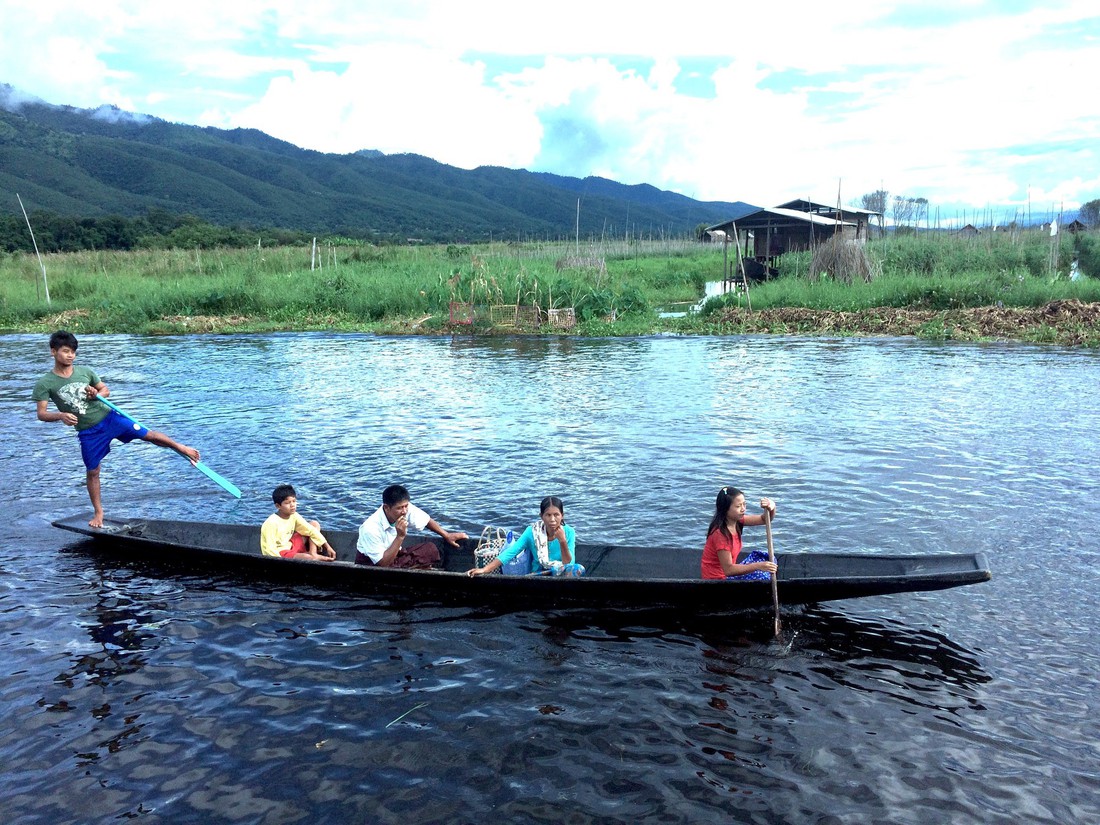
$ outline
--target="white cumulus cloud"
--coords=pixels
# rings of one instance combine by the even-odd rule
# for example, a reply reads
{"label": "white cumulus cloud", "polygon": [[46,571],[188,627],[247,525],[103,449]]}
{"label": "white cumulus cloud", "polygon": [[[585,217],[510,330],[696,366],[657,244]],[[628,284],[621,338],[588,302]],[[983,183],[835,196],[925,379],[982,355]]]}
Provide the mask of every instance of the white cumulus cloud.
{"label": "white cumulus cloud", "polygon": [[1073,205],[1095,197],[1100,106],[1088,85],[1100,70],[1100,10],[1092,0],[1002,3],[972,0],[833,5],[799,0],[784,4],[684,9],[646,0],[595,3],[565,0],[544,9],[497,0],[374,2],[327,0],[306,4],[265,0],[161,2],[47,0],[33,5],[1,0],[0,81],[50,102],[93,108],[108,104],[180,122],[259,129],[298,145],[324,152],[416,152],[456,166],[500,165],[575,176],[600,175],[626,183],[647,183],[702,199],[774,203],[794,197],[851,200],[874,189],[927,198],[947,210],[1023,203],[1037,194]]}

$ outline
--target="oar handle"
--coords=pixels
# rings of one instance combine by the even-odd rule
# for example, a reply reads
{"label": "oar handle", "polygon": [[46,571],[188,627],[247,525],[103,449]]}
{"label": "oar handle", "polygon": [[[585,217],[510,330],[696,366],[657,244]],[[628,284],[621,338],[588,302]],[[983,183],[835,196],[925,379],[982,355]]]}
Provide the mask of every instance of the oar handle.
{"label": "oar handle", "polygon": [[107,407],[129,419],[135,423],[140,423],[131,415],[123,410],[103,396],[97,395],[98,400],[107,406]]}
{"label": "oar handle", "polygon": [[[775,617],[775,635],[778,636],[781,630],[777,584],[777,571],[771,574],[771,587]],[[766,530],[766,537],[769,561],[775,563],[775,557],[773,543],[771,524],[771,515],[769,510],[765,508],[763,514],[764,522]]]}
{"label": "oar handle", "polygon": [[770,512],[765,508],[763,515],[766,531],[766,539],[769,557],[769,561],[775,562]]}

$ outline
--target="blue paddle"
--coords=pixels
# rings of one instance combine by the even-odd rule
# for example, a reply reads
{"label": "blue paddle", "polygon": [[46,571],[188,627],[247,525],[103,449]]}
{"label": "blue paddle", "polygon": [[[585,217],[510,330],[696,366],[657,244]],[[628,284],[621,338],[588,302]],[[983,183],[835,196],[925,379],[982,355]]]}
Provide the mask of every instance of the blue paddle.
{"label": "blue paddle", "polygon": [[[201,461],[192,462],[195,467],[236,498],[241,498],[242,493],[238,487],[208,467]],[[101,396],[97,396],[100,401],[114,411],[136,423],[140,423],[132,416],[107,399]]]}

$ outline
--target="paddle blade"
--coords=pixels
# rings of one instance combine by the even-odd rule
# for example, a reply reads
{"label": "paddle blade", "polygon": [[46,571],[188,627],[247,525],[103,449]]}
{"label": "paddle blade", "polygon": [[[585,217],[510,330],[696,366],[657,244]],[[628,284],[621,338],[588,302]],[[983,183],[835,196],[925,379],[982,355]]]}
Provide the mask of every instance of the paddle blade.
{"label": "paddle blade", "polygon": [[[242,493],[235,485],[199,461],[193,463],[199,470],[232,495],[237,498],[241,498]],[[109,408],[123,416],[138,424],[137,420],[106,398],[99,396],[98,399]]]}
{"label": "paddle blade", "polygon": [[239,488],[200,461],[194,462],[194,466],[233,496],[239,499],[242,494]]}

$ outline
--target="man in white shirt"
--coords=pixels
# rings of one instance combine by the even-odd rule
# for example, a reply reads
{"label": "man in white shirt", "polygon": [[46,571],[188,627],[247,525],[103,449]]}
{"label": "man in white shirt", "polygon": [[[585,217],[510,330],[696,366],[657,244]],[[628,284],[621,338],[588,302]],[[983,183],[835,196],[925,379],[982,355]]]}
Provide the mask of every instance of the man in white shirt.
{"label": "man in white shirt", "polygon": [[392,485],[383,490],[383,505],[362,523],[358,533],[356,563],[384,567],[428,567],[440,560],[439,550],[433,542],[427,541],[408,547],[403,546],[409,525],[418,530],[427,529],[438,534],[450,545],[457,547],[459,540],[468,538],[465,532],[447,532],[423,510],[411,504],[408,491],[403,485]]}

